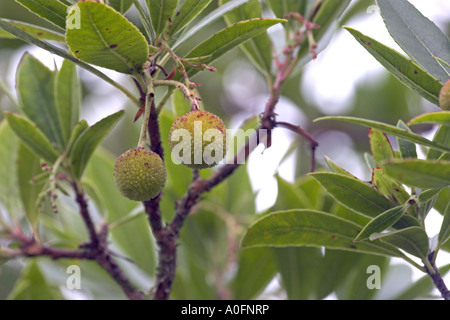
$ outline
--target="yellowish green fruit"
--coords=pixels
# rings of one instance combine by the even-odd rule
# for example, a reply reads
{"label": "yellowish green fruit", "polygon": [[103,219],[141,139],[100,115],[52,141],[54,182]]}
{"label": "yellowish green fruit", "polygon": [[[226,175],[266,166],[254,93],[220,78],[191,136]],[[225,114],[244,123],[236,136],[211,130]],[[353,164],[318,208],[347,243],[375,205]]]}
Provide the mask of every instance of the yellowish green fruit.
{"label": "yellowish green fruit", "polygon": [[227,142],[227,137],[225,125],[220,118],[212,113],[200,110],[195,110],[176,119],[171,127],[169,135],[169,146],[172,152],[172,159],[177,163],[181,163],[193,169],[202,169],[212,167],[218,164],[226,156]]}
{"label": "yellowish green fruit", "polygon": [[165,184],[167,176],[165,165],[159,155],[151,151],[146,150],[142,148],[135,148],[127,151],[118,157],[115,164],[114,171],[114,181],[121,194],[127,198],[137,201],[146,201],[155,198],[162,190]]}
{"label": "yellowish green fruit", "polygon": [[448,80],[444,85],[441,90],[439,100],[440,107],[444,110],[450,110],[450,80]]}

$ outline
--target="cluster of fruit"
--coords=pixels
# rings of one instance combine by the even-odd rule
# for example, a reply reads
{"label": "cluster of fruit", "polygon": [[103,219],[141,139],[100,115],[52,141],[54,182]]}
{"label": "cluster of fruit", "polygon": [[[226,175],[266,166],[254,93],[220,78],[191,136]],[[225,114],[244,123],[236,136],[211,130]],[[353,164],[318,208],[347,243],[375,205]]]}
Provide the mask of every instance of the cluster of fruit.
{"label": "cluster of fruit", "polygon": [[[148,201],[158,196],[163,189],[167,178],[166,168],[164,162],[158,154],[144,148],[135,148],[127,151],[118,157],[115,164],[114,171],[114,180],[117,187],[122,195],[134,201]],[[169,146],[172,152],[178,142],[172,140],[172,134],[178,130],[185,130],[190,136],[190,147],[191,153],[189,161],[180,162],[193,169],[202,169],[214,166],[217,162],[206,161],[202,156],[199,163],[198,157],[195,153],[201,150],[203,154],[207,146],[218,147],[222,149],[224,158],[226,151],[226,138],[225,127],[221,119],[217,116],[211,113],[200,110],[195,110],[176,119],[171,128],[169,136]],[[222,142],[217,139],[211,143],[201,140],[201,147],[194,145],[200,142],[194,138],[196,130],[199,126],[202,131],[202,135],[210,129],[219,130],[223,138]]]}

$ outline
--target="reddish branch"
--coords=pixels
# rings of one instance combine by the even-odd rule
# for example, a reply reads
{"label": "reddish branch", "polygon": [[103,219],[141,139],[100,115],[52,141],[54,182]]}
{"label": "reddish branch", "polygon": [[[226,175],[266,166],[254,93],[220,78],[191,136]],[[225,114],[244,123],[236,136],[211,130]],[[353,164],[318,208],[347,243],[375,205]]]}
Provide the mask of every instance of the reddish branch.
{"label": "reddish branch", "polygon": [[15,230],[10,232],[10,237],[20,244],[20,248],[15,250],[6,250],[5,253],[10,258],[22,256],[29,257],[48,257],[55,260],[64,259],[79,259],[96,261],[116,282],[122,289],[128,298],[134,300],[141,300],[145,299],[145,295],[134,286],[123,272],[112,256],[107,243],[107,236],[108,228],[106,224],[103,225],[100,231],[97,231],[89,213],[88,206],[83,190],[75,184],[73,185],[76,195],[76,200],[80,209],[80,214],[85,224],[89,234],[90,241],[80,245],[77,250],[55,248],[43,244],[34,238],[27,237],[18,226]]}
{"label": "reddish branch", "polygon": [[[297,62],[294,51],[303,41],[307,31],[297,33],[295,41],[283,51],[284,57],[283,62],[277,61],[278,74],[271,88],[271,93],[263,114],[260,129],[256,135],[249,140],[236,156],[232,164],[227,164],[220,168],[208,179],[201,179],[195,171],[193,181],[184,197],[177,203],[175,218],[167,225],[163,225],[159,206],[160,196],[144,203],[148,218],[159,247],[159,266],[155,289],[154,300],[165,300],[169,298],[176,270],[177,242],[182,226],[201,196],[226,179],[239,167],[242,159],[246,160],[257,144],[252,143],[256,138],[259,142],[263,137],[257,135],[267,133],[267,147],[271,146],[271,131],[277,126],[284,126],[304,136],[310,141],[313,155],[318,143],[299,127],[281,122],[276,122],[275,108],[281,95],[282,85],[291,73]],[[149,133],[152,138],[151,147],[153,151],[158,152],[161,144],[156,118],[151,118],[149,125]]]}

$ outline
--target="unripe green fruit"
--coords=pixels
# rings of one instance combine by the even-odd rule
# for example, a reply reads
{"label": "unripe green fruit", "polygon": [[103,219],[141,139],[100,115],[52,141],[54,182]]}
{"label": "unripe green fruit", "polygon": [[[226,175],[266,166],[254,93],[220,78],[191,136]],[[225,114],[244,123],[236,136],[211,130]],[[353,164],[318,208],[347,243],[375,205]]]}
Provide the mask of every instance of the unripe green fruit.
{"label": "unripe green fruit", "polygon": [[219,117],[209,112],[199,110],[195,110],[176,119],[171,127],[169,135],[169,146],[172,152],[172,159],[176,158],[176,160],[193,169],[202,169],[212,167],[216,165],[225,157],[227,146],[227,137],[225,125]]}
{"label": "unripe green fruit", "polygon": [[127,151],[118,157],[115,164],[114,171],[114,181],[121,194],[127,198],[137,201],[146,201],[155,198],[162,190],[165,184],[167,176],[165,165],[159,155],[151,151],[146,150],[142,148],[135,148]]}
{"label": "unripe green fruit", "polygon": [[439,98],[439,102],[440,106],[443,110],[450,110],[450,80],[448,80],[444,85],[441,90]]}

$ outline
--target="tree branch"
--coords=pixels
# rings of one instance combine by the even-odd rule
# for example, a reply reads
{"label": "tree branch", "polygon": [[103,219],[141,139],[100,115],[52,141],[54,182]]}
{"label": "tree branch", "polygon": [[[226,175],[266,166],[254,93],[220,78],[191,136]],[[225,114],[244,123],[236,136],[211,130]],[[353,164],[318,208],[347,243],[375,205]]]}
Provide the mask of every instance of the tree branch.
{"label": "tree branch", "polygon": [[438,269],[433,261],[433,257],[434,253],[433,251],[428,257],[429,262],[432,269],[425,265],[425,268],[428,275],[429,275],[433,282],[435,286],[439,291],[444,300],[450,300],[450,292],[445,283],[443,280],[442,276],[440,274]]}

